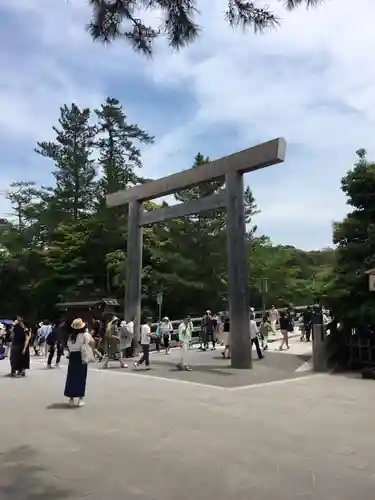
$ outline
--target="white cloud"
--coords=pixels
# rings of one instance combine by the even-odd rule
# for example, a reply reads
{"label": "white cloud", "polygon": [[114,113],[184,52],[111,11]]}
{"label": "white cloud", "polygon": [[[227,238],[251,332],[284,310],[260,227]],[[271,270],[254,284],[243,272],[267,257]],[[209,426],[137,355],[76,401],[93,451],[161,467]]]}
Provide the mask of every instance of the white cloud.
{"label": "white cloud", "polygon": [[[374,0],[362,0],[354,15],[352,0],[327,0],[322,7],[312,10],[299,9],[292,13],[282,10],[278,0],[267,1],[283,18],[281,27],[262,36],[234,32],[222,21],[226,0],[200,1],[202,32],[200,40],[191,47],[178,53],[171,53],[164,43],[158,43],[154,60],[146,60],[121,42],[105,47],[93,43],[83,29],[90,14],[83,0],[63,1],[31,0],[24,2],[2,0],[0,10],[7,9],[17,20],[23,38],[29,41],[30,53],[0,48],[0,131],[3,139],[28,141],[31,149],[37,139],[49,137],[61,103],[74,101],[89,106],[96,106],[106,93],[111,93],[113,77],[128,83],[140,78],[155,88],[182,91],[193,104],[189,117],[160,137],[157,123],[167,119],[161,102],[158,117],[150,119],[146,108],[134,109],[131,96],[122,96],[125,107],[132,110],[131,119],[145,119],[157,137],[157,143],[145,152],[145,174],[155,176],[183,169],[189,165],[199,135],[207,138],[207,151],[199,145],[202,152],[216,157],[280,135],[299,149],[289,148],[286,164],[247,177],[262,213],[257,219],[260,227],[272,232],[275,223],[278,242],[318,246],[328,245],[331,221],[342,216],[346,209],[339,187],[340,178],[352,164],[355,150],[360,147],[372,148],[372,132],[375,120],[375,71],[372,54],[375,38],[372,22],[375,12]],[[232,146],[224,146],[216,131],[220,126],[231,126],[237,132]],[[289,226],[304,222],[308,236],[296,238]]]}

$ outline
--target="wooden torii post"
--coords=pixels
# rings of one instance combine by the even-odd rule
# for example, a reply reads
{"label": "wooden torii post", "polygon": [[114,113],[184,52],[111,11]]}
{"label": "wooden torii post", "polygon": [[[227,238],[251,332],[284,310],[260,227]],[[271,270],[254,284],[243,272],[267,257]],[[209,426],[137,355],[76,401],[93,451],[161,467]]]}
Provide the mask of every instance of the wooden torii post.
{"label": "wooden torii post", "polygon": [[[141,287],[143,227],[154,223],[225,207],[227,215],[227,231],[230,323],[231,333],[231,362],[233,368],[247,369],[252,367],[250,341],[247,259],[245,214],[244,207],[244,189],[243,174],[264,168],[271,165],[283,162],[285,158],[286,142],[282,137],[270,141],[213,161],[198,167],[189,169],[155,180],[107,195],[107,207],[113,207],[128,204],[127,270],[125,296],[125,318],[128,322],[132,317],[136,317],[135,332],[139,333],[141,310]],[[225,177],[226,189],[218,194],[147,212],[142,211],[142,202],[173,194],[180,190],[190,188],[204,182],[215,180]]]}

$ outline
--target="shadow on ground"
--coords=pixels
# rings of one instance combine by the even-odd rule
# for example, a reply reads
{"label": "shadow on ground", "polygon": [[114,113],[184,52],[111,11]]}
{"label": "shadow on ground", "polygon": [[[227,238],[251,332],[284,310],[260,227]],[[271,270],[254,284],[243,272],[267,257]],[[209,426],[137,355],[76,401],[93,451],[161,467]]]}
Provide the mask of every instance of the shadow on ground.
{"label": "shadow on ground", "polygon": [[47,406],[46,409],[49,410],[69,410],[71,411],[72,409],[67,402],[56,402],[58,403],[53,403]]}
{"label": "shadow on ground", "polygon": [[66,500],[72,497],[72,492],[60,487],[56,484],[58,480],[49,474],[48,471],[37,465],[37,454],[29,446],[21,446],[9,450],[0,454],[0,500]]}

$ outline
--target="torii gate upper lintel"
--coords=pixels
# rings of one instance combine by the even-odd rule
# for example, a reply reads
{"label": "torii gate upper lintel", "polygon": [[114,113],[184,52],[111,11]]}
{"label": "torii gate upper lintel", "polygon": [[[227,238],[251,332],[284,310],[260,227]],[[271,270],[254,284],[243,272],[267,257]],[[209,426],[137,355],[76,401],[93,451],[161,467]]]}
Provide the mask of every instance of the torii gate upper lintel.
{"label": "torii gate upper lintel", "polygon": [[[252,368],[248,311],[249,312],[246,243],[245,239],[246,229],[244,206],[244,191],[243,174],[285,161],[286,139],[278,138],[197,167],[193,168],[107,195],[107,206],[111,207],[129,204],[127,255],[127,271],[125,295],[125,317],[128,321],[135,316],[135,332],[139,332],[141,309],[141,285],[143,226],[157,222],[219,208],[226,208],[227,217],[228,266],[229,288],[229,310],[231,321],[231,359],[233,368]],[[226,189],[218,194],[145,213],[142,209],[142,202],[175,193],[207,181],[214,180],[225,177]]]}

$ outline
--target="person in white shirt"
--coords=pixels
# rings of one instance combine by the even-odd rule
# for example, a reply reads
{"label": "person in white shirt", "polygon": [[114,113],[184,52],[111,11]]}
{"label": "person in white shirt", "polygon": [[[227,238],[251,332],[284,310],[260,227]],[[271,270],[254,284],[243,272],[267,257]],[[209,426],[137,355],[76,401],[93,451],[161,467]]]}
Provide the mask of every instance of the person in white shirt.
{"label": "person in white shirt", "polygon": [[173,327],[168,317],[164,317],[162,321],[159,326],[160,332],[160,334],[163,340],[164,348],[165,346],[166,355],[170,354],[169,353],[170,347],[170,341],[171,335],[173,332]]}
{"label": "person in white shirt", "polygon": [[37,332],[37,341],[39,349],[41,350],[44,355],[45,358],[49,357],[48,356],[48,348],[47,339],[50,334],[52,331],[52,325],[51,325],[49,320],[44,320]]}
{"label": "person in white shirt", "polygon": [[90,361],[88,357],[91,350],[92,360],[93,358],[93,350],[95,347],[95,342],[91,335],[88,333],[87,326],[81,318],[76,318],[71,325],[71,332],[67,344],[69,352],[69,363],[67,372],[64,396],[69,398],[69,405],[74,408],[76,399],[78,401],[76,406],[81,407],[85,405],[84,400],[86,389],[86,384],[88,369],[87,363]]}
{"label": "person in white shirt", "polygon": [[258,337],[259,331],[258,327],[254,318],[254,314],[250,314],[250,329],[251,345],[251,349],[254,343],[257,353],[259,359],[261,359],[265,356],[262,353],[260,346]]}
{"label": "person in white shirt", "polygon": [[279,320],[279,312],[273,304],[270,311],[268,315],[270,320],[271,328],[273,333],[276,333],[276,327],[277,323]]}
{"label": "person in white shirt", "polygon": [[178,333],[180,345],[181,352],[181,356],[180,361],[177,365],[178,370],[183,370],[190,371],[192,370],[188,362],[188,355],[189,347],[192,337],[193,330],[193,326],[191,321],[190,316],[187,316],[179,326]]}
{"label": "person in white shirt", "polygon": [[134,336],[134,321],[132,320],[128,322],[124,321],[123,320],[120,324],[119,335],[120,333],[120,346],[122,351],[123,357],[130,357],[131,353],[131,348]]}
{"label": "person in white shirt", "polygon": [[146,369],[147,370],[151,369],[150,368],[149,352],[151,339],[151,330],[152,318],[150,317],[146,319],[146,323],[141,326],[141,341],[142,355],[141,359],[133,364],[133,368],[136,370],[139,370],[139,365],[145,363]]}

